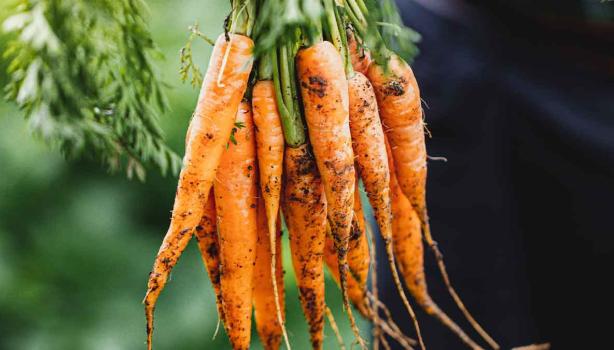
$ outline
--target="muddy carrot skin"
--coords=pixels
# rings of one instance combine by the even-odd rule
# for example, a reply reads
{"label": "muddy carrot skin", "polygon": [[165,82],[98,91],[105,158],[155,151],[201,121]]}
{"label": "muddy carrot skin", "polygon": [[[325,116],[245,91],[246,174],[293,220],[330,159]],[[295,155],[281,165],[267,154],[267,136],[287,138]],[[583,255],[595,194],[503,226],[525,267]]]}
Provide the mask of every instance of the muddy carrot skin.
{"label": "muddy carrot skin", "polygon": [[195,237],[198,243],[200,253],[214,290],[216,297],[216,302],[218,311],[218,315],[221,321],[224,322],[224,316],[222,304],[220,284],[220,268],[219,241],[217,232],[215,202],[213,191],[211,191],[207,201],[204,205],[204,211],[200,221],[195,230]]}
{"label": "muddy carrot skin", "polygon": [[309,327],[310,338],[313,349],[322,349],[325,306],[325,285],[323,268],[324,264],[323,260],[326,231],[327,209],[324,190],[315,161],[307,143],[295,148],[287,147],[285,158],[285,182],[283,198],[283,211],[288,229],[293,266],[296,276],[300,302]]}
{"label": "muddy carrot skin", "polygon": [[257,199],[258,191],[255,136],[250,104],[242,101],[236,116],[236,122],[244,124],[242,128],[237,128],[234,136],[236,144],[229,142],[218,169],[214,187],[220,247],[221,276],[220,281],[226,330],[234,350],[249,349],[251,328],[253,277],[257,238]]}
{"label": "muddy carrot skin", "polygon": [[[268,222],[266,214],[265,202],[261,196],[258,201],[258,238],[257,243],[253,290],[254,312],[256,327],[260,340],[265,350],[276,350],[280,348],[282,337],[282,329],[277,317],[277,312],[272,284],[271,268],[272,258],[270,246]],[[279,221],[275,220],[277,222],[275,230],[276,239],[275,256],[277,290],[279,297],[279,302],[282,318],[285,318],[283,271],[281,263],[281,231]]]}
{"label": "muddy carrot skin", "polygon": [[[153,314],[158,296],[166,284],[168,276],[188,242],[193,231],[202,217],[202,202],[206,200],[212,185],[221,156],[232,130],[236,112],[247,87],[247,83],[251,69],[253,42],[250,38],[237,34],[230,34],[232,45],[228,44],[223,34],[217,39],[203,83],[195,112],[190,125],[190,132],[178,184],[170,225],[156,258],[148,282],[148,289],[144,300],[147,322],[147,343],[150,350],[153,334]],[[228,50],[226,64],[223,66],[224,56]]]}

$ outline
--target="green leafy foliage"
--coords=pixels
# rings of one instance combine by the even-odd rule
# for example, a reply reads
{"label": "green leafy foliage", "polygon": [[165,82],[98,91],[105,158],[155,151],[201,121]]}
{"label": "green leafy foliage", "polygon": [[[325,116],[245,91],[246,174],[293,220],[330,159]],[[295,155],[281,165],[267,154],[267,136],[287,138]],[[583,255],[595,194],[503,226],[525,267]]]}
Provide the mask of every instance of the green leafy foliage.
{"label": "green leafy foliage", "polygon": [[372,56],[377,63],[381,65],[386,66],[388,59],[393,52],[397,54],[410,64],[419,52],[416,44],[420,39],[420,35],[410,28],[406,27],[403,23],[394,0],[345,0],[347,7],[347,15],[352,27],[362,39],[363,43],[370,51]]}
{"label": "green leafy foliage", "polygon": [[112,171],[125,168],[129,177],[136,176],[143,181],[146,165],[154,165],[163,173],[179,171],[181,160],[165,145],[157,120],[159,113],[167,108],[163,87],[152,62],[159,55],[144,19],[145,4],[140,0],[20,0],[10,9],[11,13],[3,24],[3,29],[12,36],[3,56],[11,61],[8,67],[9,80],[6,89],[6,97],[17,104],[24,113],[32,131],[51,144],[58,147],[69,158],[86,156],[98,159]]}
{"label": "green leafy foliage", "polygon": [[199,67],[193,62],[193,52],[192,47],[193,43],[196,38],[201,38],[211,46],[216,45],[214,41],[200,31],[198,23],[196,23],[189,27],[190,34],[186,43],[180,50],[180,77],[183,83],[189,79],[192,86],[196,88],[202,84],[203,75]]}
{"label": "green leafy foliage", "polygon": [[258,12],[254,28],[253,37],[256,44],[254,53],[257,58],[277,46],[281,46],[288,43],[295,44],[299,33],[309,42],[315,42],[321,35],[321,23],[324,13],[322,4],[320,0],[262,0],[259,5]]}
{"label": "green leafy foliage", "polygon": [[410,64],[418,54],[419,50],[416,45],[421,39],[421,35],[414,30],[404,25],[397,6],[394,0],[380,0],[379,13],[381,20],[377,22],[387,47],[393,50]]}

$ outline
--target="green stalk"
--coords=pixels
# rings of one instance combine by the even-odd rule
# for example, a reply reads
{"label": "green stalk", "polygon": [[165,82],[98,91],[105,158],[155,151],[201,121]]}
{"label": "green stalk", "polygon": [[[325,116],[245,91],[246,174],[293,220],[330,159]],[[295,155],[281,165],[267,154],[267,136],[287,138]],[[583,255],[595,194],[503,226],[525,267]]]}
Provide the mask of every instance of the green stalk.
{"label": "green stalk", "polygon": [[232,11],[230,15],[231,17],[229,32],[236,34],[239,34],[247,36],[251,36],[255,20],[256,11],[255,0],[231,0]]}
{"label": "green stalk", "polygon": [[346,74],[349,77],[353,76],[354,73],[349,51],[347,39],[346,24],[345,20],[342,17],[339,11],[340,11],[338,6],[335,6],[335,15],[338,25],[339,30],[342,43],[342,57],[345,57],[345,63],[344,61]]}
{"label": "green stalk", "polygon": [[[297,147],[306,143],[307,139],[305,133],[305,127],[301,117],[299,105],[293,97],[292,88],[294,81],[295,74],[290,72],[288,61],[287,49],[283,50],[283,46],[280,51],[285,51],[286,60],[279,56],[276,50],[272,50],[271,55],[273,79],[275,88],[276,99],[281,118],[282,126],[284,133],[284,137],[288,146],[293,147]],[[294,61],[294,55],[290,58]]]}
{"label": "green stalk", "polygon": [[272,60],[271,55],[270,53],[266,53],[262,55],[262,56],[258,61],[258,80],[273,80],[273,69],[271,61]]}
{"label": "green stalk", "polygon": [[331,42],[332,42],[339,52],[343,60],[345,71],[347,76],[352,76],[353,71],[349,57],[349,53],[347,49],[347,40],[345,30],[343,26],[343,22],[339,15],[336,5],[333,0],[324,0],[325,18],[329,32]]}

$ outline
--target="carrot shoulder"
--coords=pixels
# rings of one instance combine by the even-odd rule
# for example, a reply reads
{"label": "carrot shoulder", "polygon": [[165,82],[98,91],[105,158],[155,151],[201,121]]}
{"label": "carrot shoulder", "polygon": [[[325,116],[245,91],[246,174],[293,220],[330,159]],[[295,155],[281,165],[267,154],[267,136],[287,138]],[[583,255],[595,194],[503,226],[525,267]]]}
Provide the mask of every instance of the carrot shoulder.
{"label": "carrot shoulder", "polygon": [[220,281],[226,330],[233,348],[240,350],[249,349],[251,326],[253,277],[257,237],[257,172],[254,127],[249,103],[243,102],[240,106],[236,116],[237,123],[242,123],[244,127],[236,129],[235,135],[236,145],[230,141],[219,166],[214,187],[220,245],[221,276]]}
{"label": "carrot shoulder", "polygon": [[327,210],[325,196],[320,176],[317,170],[315,161],[307,143],[295,148],[287,147],[285,159],[285,182],[283,200],[283,211],[288,229],[293,266],[296,276],[300,302],[309,327],[310,336],[313,349],[322,349],[325,305],[325,286],[323,266],[324,244],[326,233],[326,220]]}
{"label": "carrot shoulder", "polygon": [[[187,145],[175,198],[170,225],[156,258],[148,282],[148,288],[144,301],[147,321],[148,349],[151,349],[153,330],[153,314],[157,298],[165,285],[169,274],[188,242],[193,229],[197,226],[202,214],[202,202],[206,200],[212,185],[221,156],[232,129],[237,109],[246,89],[252,62],[253,41],[245,36],[232,34],[232,46],[226,42],[224,35],[220,35],[216,42],[201,90],[194,116],[191,122]],[[224,57],[228,50],[227,63],[223,65]],[[222,84],[218,84],[218,79]]]}

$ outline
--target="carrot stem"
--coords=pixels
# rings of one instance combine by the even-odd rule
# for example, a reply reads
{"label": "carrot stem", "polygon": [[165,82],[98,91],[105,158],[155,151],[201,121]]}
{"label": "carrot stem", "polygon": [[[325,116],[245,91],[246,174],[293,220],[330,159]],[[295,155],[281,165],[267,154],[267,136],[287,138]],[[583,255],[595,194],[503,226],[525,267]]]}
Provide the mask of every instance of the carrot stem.
{"label": "carrot stem", "polygon": [[273,70],[270,53],[266,53],[259,59],[258,66],[258,80],[272,80],[273,78]]}
{"label": "carrot stem", "polygon": [[231,27],[232,28],[231,32],[237,34],[241,34],[247,36],[251,36],[255,20],[256,9],[254,0],[231,0],[232,11],[230,17],[231,15]]}
{"label": "carrot stem", "polygon": [[[292,98],[292,88],[288,89],[284,88],[289,84],[294,84],[294,73],[290,73],[287,54],[285,55],[286,59],[284,64],[284,58],[279,56],[276,49],[271,51],[272,72],[275,89],[276,98],[281,118],[282,125],[284,133],[284,137],[288,146],[293,147],[297,147],[307,142],[304,124],[300,114],[295,111],[299,110],[298,106],[294,106],[296,101]],[[289,102],[291,105],[286,104]],[[292,55],[292,61],[294,56]]]}

